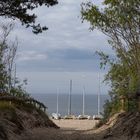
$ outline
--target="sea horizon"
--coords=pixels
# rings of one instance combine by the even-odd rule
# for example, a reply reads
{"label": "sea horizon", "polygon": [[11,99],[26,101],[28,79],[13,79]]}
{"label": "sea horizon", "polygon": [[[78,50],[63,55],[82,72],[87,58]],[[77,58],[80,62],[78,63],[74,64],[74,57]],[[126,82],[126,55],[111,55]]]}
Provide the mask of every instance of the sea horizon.
{"label": "sea horizon", "polygon": [[[57,94],[53,93],[54,94],[44,93],[32,93],[31,96],[36,99],[43,103],[48,107],[47,112],[49,116],[53,113],[56,113],[57,111]],[[96,115],[98,114],[98,110],[97,108],[98,104],[97,99],[98,101],[98,95],[94,94],[86,94],[85,97],[85,114],[88,115]],[[82,94],[78,93],[80,94],[76,93],[78,94],[72,94],[71,97],[71,114],[74,115],[81,115],[83,110],[83,98]],[[58,101],[58,113],[59,113],[63,116],[67,115],[68,113],[68,101],[69,95],[67,94],[59,94]],[[100,112],[103,112],[103,105],[104,105],[106,100],[109,99],[109,95],[103,94],[101,94],[100,97]]]}

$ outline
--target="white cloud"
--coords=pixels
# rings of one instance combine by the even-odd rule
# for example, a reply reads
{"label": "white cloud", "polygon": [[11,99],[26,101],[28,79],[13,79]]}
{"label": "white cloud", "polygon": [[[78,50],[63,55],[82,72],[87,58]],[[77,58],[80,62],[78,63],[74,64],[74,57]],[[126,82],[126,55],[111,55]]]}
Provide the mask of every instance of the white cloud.
{"label": "white cloud", "polygon": [[[108,53],[112,53],[110,48],[106,46],[108,46],[105,36],[101,32],[97,31],[89,32],[89,23],[85,22],[81,24],[80,13],[80,4],[88,0],[59,0],[59,4],[53,7],[45,8],[47,7],[42,7],[35,10],[38,16],[37,23],[41,23],[41,25],[45,25],[50,28],[48,31],[38,35],[34,35],[31,31],[31,29],[26,29],[19,24],[16,24],[16,28],[12,34],[13,39],[16,35],[19,40],[19,44],[20,48],[17,50],[19,51],[17,61],[18,62],[17,66],[17,70],[21,77],[26,77],[26,73],[29,80],[29,82],[31,78],[31,84],[29,88],[31,92],[38,90],[37,92],[41,91],[41,89],[45,89],[41,92],[45,92],[46,88],[46,83],[47,81],[49,90],[53,89],[54,86],[57,87],[57,83],[62,82],[58,80],[63,80],[65,81],[71,77],[76,77],[79,72],[87,72],[85,73],[93,72],[93,76],[98,70],[99,64],[98,60],[93,58],[85,59],[87,56],[86,51],[93,53],[97,50],[102,50]],[[95,86],[93,81],[96,81],[95,77],[90,75],[87,77],[86,82],[92,86],[88,88],[93,91],[92,87],[97,88],[95,83]],[[67,76],[63,76],[65,72],[69,71],[73,75]],[[93,2],[100,5],[102,0],[93,0]],[[73,55],[72,51],[61,51],[64,50],[68,50],[73,48],[73,51],[78,50]],[[80,84],[81,80],[78,80],[79,85]],[[90,83],[93,83],[93,87]],[[65,89],[65,83],[63,87]]]}
{"label": "white cloud", "polygon": [[43,60],[47,59],[47,55],[46,54],[33,51],[23,51],[25,52],[21,52],[17,54],[17,61],[25,61],[38,60]]}

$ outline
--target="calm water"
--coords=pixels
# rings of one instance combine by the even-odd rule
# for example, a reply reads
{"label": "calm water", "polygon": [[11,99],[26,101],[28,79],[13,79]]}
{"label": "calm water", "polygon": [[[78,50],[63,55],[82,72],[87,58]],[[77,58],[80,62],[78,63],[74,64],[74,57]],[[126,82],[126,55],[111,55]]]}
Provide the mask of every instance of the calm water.
{"label": "calm water", "polygon": [[[48,113],[51,114],[56,112],[56,110],[57,102],[56,104],[57,96],[56,94],[32,94],[33,97],[38,100],[44,103],[48,108]],[[85,96],[85,114],[90,115],[97,114],[97,95],[92,95],[90,94]],[[73,94],[71,97],[71,110],[72,114],[73,114],[77,115],[82,114],[82,95],[78,94]],[[60,94],[59,97],[59,113],[62,115],[67,115],[68,111],[68,95],[66,94]],[[101,95],[101,99],[100,97],[101,103],[101,112],[103,109],[103,104],[104,104],[106,99],[109,99],[109,96],[107,95]]]}

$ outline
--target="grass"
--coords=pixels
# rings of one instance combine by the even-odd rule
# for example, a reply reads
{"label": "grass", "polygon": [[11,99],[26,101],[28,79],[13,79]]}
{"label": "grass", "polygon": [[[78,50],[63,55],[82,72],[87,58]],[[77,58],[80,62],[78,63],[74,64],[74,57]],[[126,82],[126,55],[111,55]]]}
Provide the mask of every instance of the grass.
{"label": "grass", "polygon": [[14,107],[12,103],[11,105],[11,102],[4,101],[0,101],[0,110],[11,109],[15,108]]}

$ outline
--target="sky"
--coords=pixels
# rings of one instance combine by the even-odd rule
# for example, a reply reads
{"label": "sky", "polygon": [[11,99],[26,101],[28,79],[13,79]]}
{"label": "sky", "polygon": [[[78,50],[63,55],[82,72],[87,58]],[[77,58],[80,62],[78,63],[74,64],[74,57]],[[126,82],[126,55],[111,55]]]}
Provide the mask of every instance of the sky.
{"label": "sky", "polygon": [[[103,78],[107,70],[100,70],[100,64],[99,57],[94,53],[97,51],[103,51],[106,53],[111,54],[112,52],[110,47],[107,42],[107,37],[97,30],[93,31],[89,30],[90,25],[86,22],[82,23],[80,14],[81,6],[80,6],[82,2],[87,2],[84,0],[58,0],[59,4],[49,8],[43,6],[33,11],[38,15],[37,22],[42,24],[40,25],[46,25],[50,29],[42,34],[37,35],[33,34],[30,29],[25,28],[18,22],[16,22],[16,26],[12,33],[11,37],[12,39],[16,37],[18,38],[19,45],[17,53],[16,63],[17,69],[17,76],[21,79],[28,78],[28,84],[26,90],[30,93],[44,93],[46,94],[51,93],[55,93],[58,88],[61,93],[69,93],[69,84],[70,78],[73,82],[73,94],[82,93],[83,86],[85,86],[86,92],[88,94],[97,94],[99,90],[99,80],[102,94],[107,94],[109,87],[102,83]],[[101,0],[91,0],[96,4],[101,5]]]}

